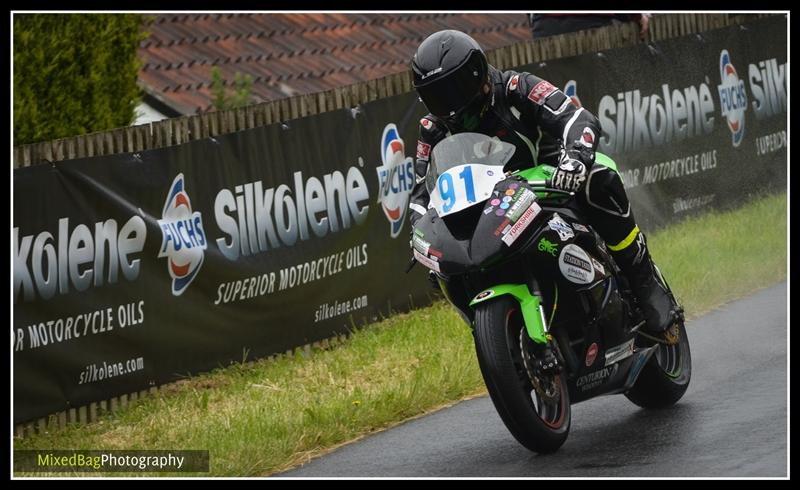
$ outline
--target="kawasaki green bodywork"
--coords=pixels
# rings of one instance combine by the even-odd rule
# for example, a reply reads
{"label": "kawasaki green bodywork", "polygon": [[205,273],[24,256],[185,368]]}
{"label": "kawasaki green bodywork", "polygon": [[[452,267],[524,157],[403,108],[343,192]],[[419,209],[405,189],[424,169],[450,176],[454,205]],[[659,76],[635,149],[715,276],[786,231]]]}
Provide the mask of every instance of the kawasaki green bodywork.
{"label": "kawasaki green bodywork", "polygon": [[531,294],[527,286],[523,284],[501,284],[480,293],[470,302],[470,306],[473,307],[482,302],[507,294],[512,296],[519,302],[528,334],[532,340],[538,343],[547,344],[546,332],[542,313],[540,308],[541,302],[541,297]]}
{"label": "kawasaki green bodywork", "polygon": [[[533,341],[543,344],[547,343],[547,332],[543,314],[541,310],[541,297],[531,294],[527,286],[523,284],[501,284],[480,292],[469,304],[473,307],[483,302],[504,295],[510,295],[519,301],[528,334]],[[555,167],[545,164],[513,173],[529,181],[545,181],[551,178]],[[599,164],[618,172],[616,164],[611,158],[601,153],[595,153],[595,164]],[[546,199],[552,193],[544,192],[536,192],[538,199]]]}

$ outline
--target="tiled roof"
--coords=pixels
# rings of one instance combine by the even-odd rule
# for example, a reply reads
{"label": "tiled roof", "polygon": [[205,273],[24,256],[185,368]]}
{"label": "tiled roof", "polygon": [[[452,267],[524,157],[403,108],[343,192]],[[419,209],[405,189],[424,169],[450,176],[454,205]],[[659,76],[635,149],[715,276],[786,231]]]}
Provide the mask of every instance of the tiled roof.
{"label": "tiled roof", "polygon": [[236,72],[252,75],[253,103],[274,100],[298,94],[314,93],[407,70],[410,59],[419,43],[430,34],[441,29],[458,29],[471,35],[487,50],[531,39],[526,14],[352,14],[318,13],[314,14],[173,14],[157,16],[149,27],[150,37],[140,44],[139,55],[144,62],[139,74],[140,82],[148,93],[184,115],[206,111],[211,105],[210,85],[212,67],[218,66],[229,88]]}

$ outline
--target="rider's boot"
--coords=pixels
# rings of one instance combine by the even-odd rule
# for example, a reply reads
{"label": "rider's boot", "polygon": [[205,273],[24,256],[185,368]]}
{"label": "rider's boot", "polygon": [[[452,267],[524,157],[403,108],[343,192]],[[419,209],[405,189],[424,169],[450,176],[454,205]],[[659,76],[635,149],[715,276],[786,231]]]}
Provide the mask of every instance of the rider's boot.
{"label": "rider's boot", "polygon": [[635,227],[628,240],[624,241],[616,247],[609,247],[616,262],[628,280],[632,290],[645,317],[645,328],[638,333],[643,336],[655,341],[671,345],[677,344],[679,340],[679,332],[678,321],[681,317],[681,311],[679,307],[671,298],[666,288],[662,283],[653,263],[647,247],[645,236]]}

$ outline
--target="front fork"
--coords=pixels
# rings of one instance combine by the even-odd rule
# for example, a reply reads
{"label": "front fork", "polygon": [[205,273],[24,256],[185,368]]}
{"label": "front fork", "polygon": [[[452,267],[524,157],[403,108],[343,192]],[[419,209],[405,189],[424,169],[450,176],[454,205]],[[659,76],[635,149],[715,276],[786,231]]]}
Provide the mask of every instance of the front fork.
{"label": "front fork", "polygon": [[509,295],[513,297],[519,302],[528,336],[536,343],[543,345],[548,344],[548,327],[546,322],[541,298],[542,296],[536,281],[532,280],[531,286],[524,284],[501,284],[485,290],[475,296],[469,304],[473,308],[479,304],[503,295]]}
{"label": "front fork", "polygon": [[532,278],[529,284],[501,284],[485,290],[474,297],[470,304],[470,308],[503,295],[509,295],[515,298],[519,303],[528,336],[533,342],[533,348],[535,352],[536,364],[535,369],[544,374],[556,373],[560,371],[564,362],[558,352],[558,348],[549,332],[549,327],[545,317],[542,301],[542,294],[537,281]]}

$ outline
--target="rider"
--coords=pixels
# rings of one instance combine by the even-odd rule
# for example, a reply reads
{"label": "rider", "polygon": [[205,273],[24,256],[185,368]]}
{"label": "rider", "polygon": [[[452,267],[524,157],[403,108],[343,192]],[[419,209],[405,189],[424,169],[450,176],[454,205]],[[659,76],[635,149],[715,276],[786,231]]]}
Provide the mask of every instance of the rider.
{"label": "rider", "polygon": [[507,170],[513,171],[530,167],[533,162],[546,163],[556,167],[551,184],[555,188],[574,192],[590,223],[604,239],[615,260],[628,279],[645,315],[645,329],[653,339],[668,343],[677,343],[677,329],[672,323],[674,305],[664,288],[657,279],[644,234],[638,229],[620,176],[604,165],[593,165],[601,129],[598,119],[586,109],[576,107],[564,93],[552,84],[530,73],[499,70],[488,64],[485,54],[476,41],[466,34],[455,30],[443,30],[430,35],[419,46],[411,62],[416,92],[430,113],[421,119],[415,166],[416,178],[410,205],[412,226],[428,210],[429,196],[425,183],[432,148],[448,135],[463,132],[478,132],[513,144],[518,148],[506,166]]}

